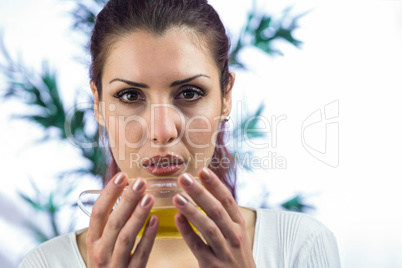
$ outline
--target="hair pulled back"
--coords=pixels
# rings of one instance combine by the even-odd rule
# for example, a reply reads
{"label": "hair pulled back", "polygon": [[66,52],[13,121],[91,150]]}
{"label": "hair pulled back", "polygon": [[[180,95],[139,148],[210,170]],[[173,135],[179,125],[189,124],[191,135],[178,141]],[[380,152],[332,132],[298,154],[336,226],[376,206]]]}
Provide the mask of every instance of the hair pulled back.
{"label": "hair pulled back", "polygon": [[[176,27],[187,29],[197,36],[197,40],[211,55],[220,71],[220,85],[222,97],[226,94],[227,87],[232,78],[229,72],[229,50],[230,44],[224,27],[216,11],[206,0],[110,0],[104,7],[101,12],[97,15],[90,42],[91,63],[90,70],[90,79],[97,88],[100,100],[102,96],[102,86],[101,82],[106,59],[114,43],[126,35],[139,30],[144,30],[157,35],[162,35],[169,29]],[[225,166],[220,165],[214,166],[210,165],[209,168],[216,173],[221,180],[228,188],[234,197],[236,197],[235,188],[236,179],[235,164],[233,157],[224,145],[225,123],[223,120],[217,137],[215,150],[212,158],[214,163],[221,163],[224,158],[229,159],[230,163]],[[103,183],[105,184],[120,170],[109,147],[111,158]]]}

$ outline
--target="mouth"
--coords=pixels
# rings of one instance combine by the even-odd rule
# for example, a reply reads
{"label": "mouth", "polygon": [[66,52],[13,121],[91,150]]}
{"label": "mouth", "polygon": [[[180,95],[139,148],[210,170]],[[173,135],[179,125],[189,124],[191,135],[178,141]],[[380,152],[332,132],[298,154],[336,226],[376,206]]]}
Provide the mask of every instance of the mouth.
{"label": "mouth", "polygon": [[142,165],[148,172],[155,176],[166,176],[171,175],[175,173],[179,170],[180,170],[184,163],[184,159],[177,155],[167,154],[169,155],[161,156],[158,155],[148,159],[144,160]]}

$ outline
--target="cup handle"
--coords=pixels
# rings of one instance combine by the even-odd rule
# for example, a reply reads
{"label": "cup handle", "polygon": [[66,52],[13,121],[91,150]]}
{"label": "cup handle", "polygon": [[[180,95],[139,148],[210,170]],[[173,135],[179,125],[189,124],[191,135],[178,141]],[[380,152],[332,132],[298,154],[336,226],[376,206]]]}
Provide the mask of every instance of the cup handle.
{"label": "cup handle", "polygon": [[82,211],[88,216],[90,217],[91,215],[91,213],[87,210],[82,202],[82,199],[85,195],[90,194],[101,194],[102,192],[102,190],[89,190],[82,192],[79,196],[77,203],[77,204]]}

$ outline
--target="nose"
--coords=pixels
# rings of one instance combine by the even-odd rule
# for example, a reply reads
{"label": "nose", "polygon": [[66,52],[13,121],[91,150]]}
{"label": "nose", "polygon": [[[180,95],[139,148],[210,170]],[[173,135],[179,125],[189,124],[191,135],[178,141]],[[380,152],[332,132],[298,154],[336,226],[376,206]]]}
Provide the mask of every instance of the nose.
{"label": "nose", "polygon": [[179,135],[180,123],[180,112],[173,105],[165,104],[153,104],[151,111],[151,142],[156,145],[171,145],[175,141],[176,141]]}

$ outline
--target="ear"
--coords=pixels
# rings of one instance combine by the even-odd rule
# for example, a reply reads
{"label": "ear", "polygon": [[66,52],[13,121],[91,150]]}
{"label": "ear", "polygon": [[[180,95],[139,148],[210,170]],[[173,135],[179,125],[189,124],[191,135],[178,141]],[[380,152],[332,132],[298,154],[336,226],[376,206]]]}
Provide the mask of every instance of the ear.
{"label": "ear", "polygon": [[222,120],[223,120],[228,117],[231,111],[232,105],[232,90],[234,85],[235,79],[235,73],[233,72],[230,73],[231,78],[227,86],[226,90],[226,94],[223,98],[222,115]]}
{"label": "ear", "polygon": [[105,126],[105,122],[104,117],[102,112],[102,108],[99,102],[99,93],[94,82],[92,80],[90,83],[91,90],[93,95],[94,103],[94,116],[97,121],[100,125]]}

